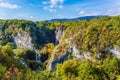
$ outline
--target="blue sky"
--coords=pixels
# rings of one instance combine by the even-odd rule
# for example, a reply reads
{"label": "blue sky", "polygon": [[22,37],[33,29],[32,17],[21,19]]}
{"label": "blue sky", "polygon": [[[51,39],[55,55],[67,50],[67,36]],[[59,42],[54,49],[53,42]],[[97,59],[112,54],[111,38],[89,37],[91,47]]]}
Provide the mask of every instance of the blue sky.
{"label": "blue sky", "polygon": [[36,21],[47,20],[58,18],[72,18],[84,16],[101,15],[112,15],[110,16],[120,15],[120,0],[0,0],[0,19],[23,19]]}

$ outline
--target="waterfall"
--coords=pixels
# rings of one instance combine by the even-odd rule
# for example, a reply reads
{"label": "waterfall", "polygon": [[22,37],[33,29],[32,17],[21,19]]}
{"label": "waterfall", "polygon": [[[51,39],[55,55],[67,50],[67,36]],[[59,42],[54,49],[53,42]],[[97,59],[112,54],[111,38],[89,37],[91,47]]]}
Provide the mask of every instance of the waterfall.
{"label": "waterfall", "polygon": [[40,56],[35,49],[36,55],[35,54],[36,60],[36,62],[41,62],[40,57]]}
{"label": "waterfall", "polygon": [[[23,60],[19,59],[17,60],[26,67],[27,67],[27,65]],[[14,59],[17,59],[16,55],[15,57],[14,55]]]}
{"label": "waterfall", "polygon": [[40,59],[40,55],[36,53],[35,58],[36,56],[36,62],[41,62]]}
{"label": "waterfall", "polygon": [[22,64],[26,67],[27,67],[27,65],[23,60],[19,59],[19,62]]}

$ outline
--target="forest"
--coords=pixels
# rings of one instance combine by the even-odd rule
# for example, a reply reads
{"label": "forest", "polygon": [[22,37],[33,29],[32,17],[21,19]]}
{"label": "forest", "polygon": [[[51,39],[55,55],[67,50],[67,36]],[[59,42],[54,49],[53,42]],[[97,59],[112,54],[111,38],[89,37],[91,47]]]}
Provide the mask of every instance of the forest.
{"label": "forest", "polygon": [[96,18],[89,20],[64,21],[45,21],[37,22],[25,20],[19,20],[15,19],[11,20],[0,20],[0,80],[120,80],[120,16],[115,16],[111,17],[107,16],[103,16],[103,17]]}

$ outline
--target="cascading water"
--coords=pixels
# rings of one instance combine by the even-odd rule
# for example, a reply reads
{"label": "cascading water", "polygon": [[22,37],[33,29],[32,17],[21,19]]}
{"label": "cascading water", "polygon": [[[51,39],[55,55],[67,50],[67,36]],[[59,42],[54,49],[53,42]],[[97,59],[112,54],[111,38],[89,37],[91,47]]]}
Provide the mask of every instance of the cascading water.
{"label": "cascading water", "polygon": [[26,67],[27,67],[27,65],[23,60],[19,59],[18,61]]}
{"label": "cascading water", "polygon": [[37,52],[37,50],[35,50],[36,54],[35,56],[36,58],[36,62],[41,62],[40,57],[40,56]]}
{"label": "cascading water", "polygon": [[[18,61],[26,67],[28,66],[22,59],[18,59]],[[14,59],[17,59],[16,55],[15,57],[14,55]]]}

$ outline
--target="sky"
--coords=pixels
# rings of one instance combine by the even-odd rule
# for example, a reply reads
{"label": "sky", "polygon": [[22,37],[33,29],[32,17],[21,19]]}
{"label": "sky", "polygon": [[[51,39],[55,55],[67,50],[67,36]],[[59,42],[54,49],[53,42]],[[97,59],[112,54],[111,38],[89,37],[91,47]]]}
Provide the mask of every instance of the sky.
{"label": "sky", "polygon": [[104,15],[108,15],[113,16],[120,15],[120,0],[0,0],[0,19],[23,19],[37,21],[47,20],[54,19],[72,18],[75,18],[85,16],[89,16]]}

